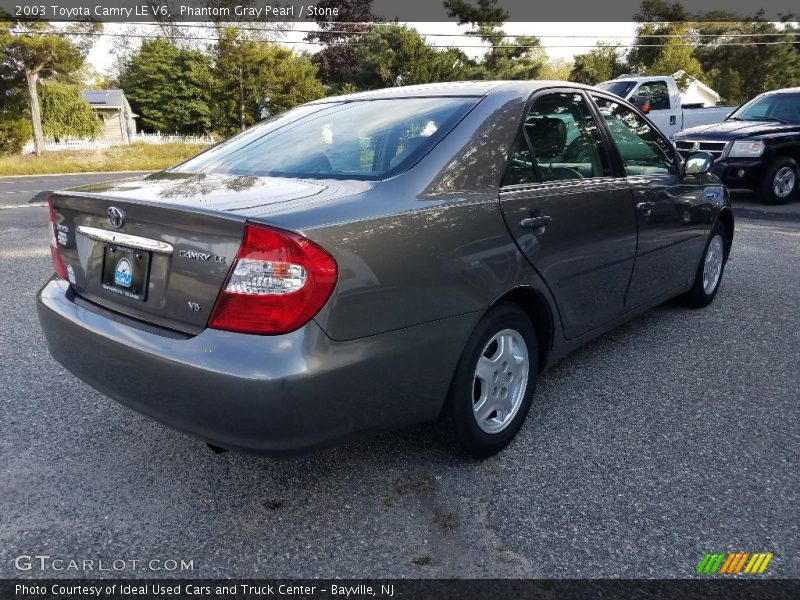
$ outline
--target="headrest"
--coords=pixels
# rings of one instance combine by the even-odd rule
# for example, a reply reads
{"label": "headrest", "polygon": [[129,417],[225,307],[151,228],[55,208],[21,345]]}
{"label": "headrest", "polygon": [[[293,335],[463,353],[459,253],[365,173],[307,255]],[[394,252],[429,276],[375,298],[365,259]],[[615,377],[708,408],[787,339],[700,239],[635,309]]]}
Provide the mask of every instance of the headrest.
{"label": "headrest", "polygon": [[548,117],[537,117],[526,123],[527,132],[535,154],[537,158],[553,158],[562,154],[566,144],[567,134],[566,124],[560,119]]}

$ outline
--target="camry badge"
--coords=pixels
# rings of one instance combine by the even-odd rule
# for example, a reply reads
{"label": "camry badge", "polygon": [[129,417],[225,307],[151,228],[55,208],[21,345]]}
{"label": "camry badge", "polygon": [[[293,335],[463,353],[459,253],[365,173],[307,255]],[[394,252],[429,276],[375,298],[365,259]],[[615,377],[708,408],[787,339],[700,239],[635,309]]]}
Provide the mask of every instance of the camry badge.
{"label": "camry badge", "polygon": [[107,217],[109,224],[113,227],[118,229],[122,227],[125,221],[125,215],[122,210],[112,206],[108,208],[107,213]]}
{"label": "camry badge", "polygon": [[122,258],[117,264],[114,273],[114,284],[124,287],[130,287],[132,282],[132,270],[131,265],[128,259]]}

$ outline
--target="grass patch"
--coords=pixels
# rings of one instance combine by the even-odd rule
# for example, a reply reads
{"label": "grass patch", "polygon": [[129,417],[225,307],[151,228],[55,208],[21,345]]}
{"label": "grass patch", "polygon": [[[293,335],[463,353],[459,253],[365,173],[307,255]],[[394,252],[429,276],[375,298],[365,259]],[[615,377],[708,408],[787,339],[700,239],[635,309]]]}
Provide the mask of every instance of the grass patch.
{"label": "grass patch", "polygon": [[430,565],[432,561],[430,556],[426,555],[419,555],[414,557],[410,560],[414,565],[421,566],[425,566]]}
{"label": "grass patch", "polygon": [[160,170],[176,164],[202,151],[206,146],[194,144],[175,143],[157,144],[135,143],[128,146],[120,146],[94,150],[75,150],[43,153],[42,157],[37,157],[33,154],[27,155],[0,156],[0,176],[63,173]]}
{"label": "grass patch", "polygon": [[458,519],[456,513],[449,511],[437,511],[433,517],[433,522],[440,527],[441,530],[445,533],[450,533],[455,530],[458,524]]}
{"label": "grass patch", "polygon": [[414,491],[420,493],[425,493],[432,490],[434,482],[432,475],[427,472],[420,472],[412,482],[408,483],[402,480],[398,480],[392,487],[388,494],[380,498],[381,502],[384,507],[390,507],[404,495],[407,491]]}

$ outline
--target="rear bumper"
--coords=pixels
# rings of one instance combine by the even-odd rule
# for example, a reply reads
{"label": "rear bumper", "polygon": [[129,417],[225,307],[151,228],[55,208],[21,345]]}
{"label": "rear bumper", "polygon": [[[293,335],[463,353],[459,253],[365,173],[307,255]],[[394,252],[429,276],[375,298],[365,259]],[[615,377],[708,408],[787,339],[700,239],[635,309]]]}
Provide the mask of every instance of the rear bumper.
{"label": "rear bumper", "polygon": [[766,168],[766,164],[760,159],[751,160],[745,159],[727,159],[716,162],[712,168],[712,172],[719,177],[728,188],[735,189],[754,189],[758,188],[763,179]]}
{"label": "rear bumper", "polygon": [[258,454],[279,454],[304,452],[362,434],[395,428],[435,418],[440,410],[463,345],[479,315],[466,315],[349,342],[333,342],[313,321],[299,330],[283,336],[257,336],[207,330],[191,338],[162,335],[152,328],[145,329],[105,309],[78,302],[66,282],[54,276],[38,294],[37,311],[51,353],[60,364],[88,384],[130,408],[218,446]]}

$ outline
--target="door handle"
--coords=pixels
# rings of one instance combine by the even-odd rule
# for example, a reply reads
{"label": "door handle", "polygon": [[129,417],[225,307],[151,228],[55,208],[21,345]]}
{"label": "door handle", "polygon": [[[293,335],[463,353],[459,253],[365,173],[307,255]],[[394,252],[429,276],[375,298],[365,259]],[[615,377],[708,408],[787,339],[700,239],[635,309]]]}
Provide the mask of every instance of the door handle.
{"label": "door handle", "polygon": [[646,202],[639,202],[636,206],[637,209],[644,213],[645,216],[650,216],[654,207],[655,207],[655,202],[650,202],[644,201]]}
{"label": "door handle", "polygon": [[520,221],[520,227],[528,229],[533,229],[544,228],[552,222],[552,218],[549,216],[543,215],[545,216],[537,216],[525,218]]}

